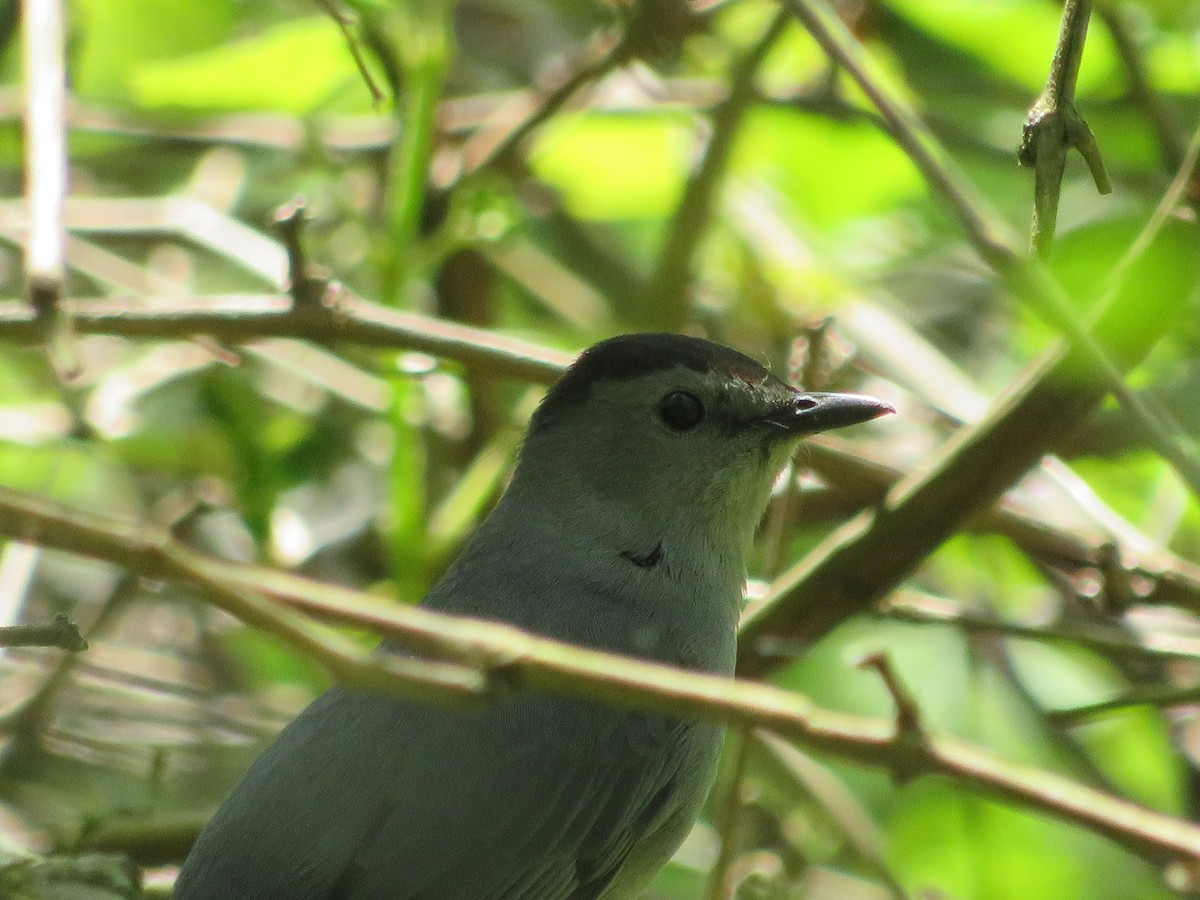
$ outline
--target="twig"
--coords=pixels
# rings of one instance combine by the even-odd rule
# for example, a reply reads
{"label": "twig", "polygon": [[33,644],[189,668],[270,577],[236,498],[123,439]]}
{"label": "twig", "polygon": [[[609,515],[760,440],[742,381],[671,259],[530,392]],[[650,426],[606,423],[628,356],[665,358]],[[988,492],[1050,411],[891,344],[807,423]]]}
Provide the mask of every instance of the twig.
{"label": "twig", "polygon": [[[451,359],[478,370],[543,383],[554,381],[570,361],[571,356],[525,341],[423,315],[384,308],[344,290],[338,293],[334,307],[318,304],[296,306],[287,294],[251,294],[172,299],[171,307],[147,307],[134,298],[115,297],[102,300],[78,300],[67,302],[79,333],[117,334],[129,337],[187,337],[204,333],[224,342],[240,344],[272,337],[306,338],[322,344],[342,341],[367,346],[414,350]],[[34,343],[40,340],[37,319],[29,308],[19,303],[0,303],[0,340],[18,343]]]}
{"label": "twig", "polygon": [[0,627],[0,647],[43,647],[63,649],[75,653],[85,651],[89,645],[80,633],[76,624],[70,620],[66,614],[57,614],[51,623],[7,626]]}
{"label": "twig", "polygon": [[[66,684],[81,657],[72,653],[63,657],[46,675],[42,682],[18,708],[6,714],[0,721],[0,727],[20,738],[37,738],[44,727],[55,699]],[[99,637],[108,626],[117,612],[124,607],[137,588],[139,581],[136,576],[126,573],[120,579],[89,628],[88,635],[93,640]],[[89,642],[84,638],[85,647]]]}
{"label": "twig", "polygon": [[1164,710],[1184,705],[1191,705],[1200,702],[1200,684],[1181,687],[1172,685],[1140,685],[1132,688],[1108,700],[1078,706],[1067,709],[1048,711],[1047,717],[1058,724],[1065,726],[1073,726],[1093,718],[1139,706],[1150,706]]}
{"label": "twig", "polygon": [[[898,745],[924,745],[926,737],[919,710],[915,700],[895,672],[886,653],[878,651],[865,656],[856,663],[857,668],[873,670],[879,675],[893,703],[895,712],[893,741]],[[892,774],[898,781],[907,780],[920,772],[911,772],[896,768]]]}
{"label": "twig", "polygon": [[324,10],[337,26],[341,32],[354,62],[376,105],[383,103],[387,98],[376,82],[362,54],[359,40],[352,30],[352,20],[338,4],[336,0],[315,0],[316,4]]}
{"label": "twig", "polygon": [[[366,690],[400,690],[420,699],[453,702],[491,697],[494,676],[513,687],[546,691],[672,715],[700,715],[735,724],[766,728],[824,753],[910,775],[937,773],[960,781],[971,790],[1020,804],[1100,833],[1140,855],[1161,864],[1200,865],[1200,827],[1042,771],[1004,761],[956,739],[923,734],[920,741],[898,740],[890,723],[816,708],[808,699],[765,685],[741,682],[558,643],[505,625],[439,614],[419,607],[378,604],[378,599],[348,589],[208,557],[180,545],[165,530],[83,512],[0,486],[0,532],[58,549],[103,559],[149,578],[180,580],[197,588],[208,601],[276,635],[330,669],[335,677]],[[333,640],[334,636],[262,597],[263,589],[271,586],[277,599],[306,614],[369,629],[411,650],[458,662],[443,662],[390,655],[368,657]]]}
{"label": "twig", "polygon": [[1078,150],[1088,164],[1099,193],[1108,194],[1112,190],[1098,145],[1087,123],[1074,106],[1074,95],[1091,12],[1091,0],[1066,0],[1058,42],[1045,88],[1030,110],[1018,151],[1018,159],[1021,164],[1035,169],[1035,204],[1030,241],[1035,251],[1044,258],[1048,255],[1054,236],[1063,175],[1068,151],[1073,147]]}
{"label": "twig", "polygon": [[727,96],[713,110],[709,137],[700,163],[688,181],[679,204],[666,230],[666,239],[657,256],[658,264],[649,292],[652,308],[649,313],[656,327],[676,331],[685,323],[692,276],[691,270],[695,251],[709,224],[714,203],[733,149],[740,126],[754,98],[757,74],[768,53],[785,31],[791,17],[786,9],[781,9],[751,49],[732,68]]}
{"label": "twig", "polygon": [[69,314],[63,309],[66,269],[64,258],[64,204],[67,187],[67,161],[65,123],[66,74],[63,50],[64,32],[61,0],[29,0],[21,5],[23,29],[26,102],[24,151],[29,212],[29,238],[25,261],[28,295],[33,308],[38,312],[52,366],[67,380],[79,375],[80,365]]}
{"label": "twig", "polygon": [[331,288],[330,273],[316,266],[308,261],[303,242],[303,231],[307,218],[307,205],[304,198],[298,197],[279,207],[274,214],[274,223],[282,239],[288,260],[287,286],[294,304],[301,306],[321,303],[326,299]]}

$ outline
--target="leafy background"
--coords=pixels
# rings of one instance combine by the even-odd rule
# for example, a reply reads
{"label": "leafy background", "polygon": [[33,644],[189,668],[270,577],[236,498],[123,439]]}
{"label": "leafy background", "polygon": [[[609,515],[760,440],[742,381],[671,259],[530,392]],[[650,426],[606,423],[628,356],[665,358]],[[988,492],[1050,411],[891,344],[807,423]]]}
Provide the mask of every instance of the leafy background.
{"label": "leafy background", "polygon": [[[9,318],[0,318],[0,484],[135,522],[173,525],[179,538],[218,556],[261,563],[372,591],[382,603],[418,601],[501,491],[540,386],[504,370],[407,348],[247,334],[212,341],[170,324],[171,312],[198,298],[279,294],[288,269],[272,218],[281,203],[305,197],[305,254],[361,297],[571,353],[609,334],[651,329],[689,331],[736,346],[813,388],[865,390],[894,402],[900,415],[822,444],[905,473],[929,470],[938,447],[993,406],[1057,333],[1012,296],[857,87],[775,2],[736,0],[702,11],[677,0],[602,3],[489,0],[348,3],[350,41],[324,4],[222,0],[79,0],[68,7],[70,201],[67,294],[165,314],[153,338],[124,336],[119,321],[62,345],[79,370],[70,377]],[[1195,694],[1200,631],[1185,602],[1151,606],[1135,566],[1105,563],[1105,547],[1128,546],[1187,576],[1200,547],[1200,505],[1131,419],[1110,401],[1079,422],[1057,458],[1009,494],[1028,518],[1092,551],[1082,562],[1033,551],[991,520],[958,531],[872,613],[857,615],[810,647],[781,642],[773,681],[833,709],[889,717],[894,698],[856,659],[882,648],[918,705],[923,726],[1188,820],[1197,816]],[[268,737],[330,682],[324,669],[276,638],[243,626],[185,587],[13,540],[0,555],[0,605],[7,621],[41,621],[65,611],[88,633],[92,648],[78,657],[33,648],[3,656],[0,822],[8,853],[108,851],[136,860],[161,892],[200,825]],[[1035,815],[940,777],[907,779],[825,755],[762,748],[729,754],[705,819],[650,892],[651,898],[738,897],[1154,898],[1187,891],[1185,870],[1140,859],[1087,829]],[[1078,81],[1078,103],[1102,150],[1115,190],[1101,197],[1077,156],[1068,162],[1052,266],[1087,317],[1100,281],[1147,223],[1179,166],[1200,106],[1200,3],[1145,0],[1097,4]],[[846,0],[837,12],[874,60],[880,80],[914,105],[987,202],[1020,234],[1028,234],[1033,179],[1014,159],[1027,111],[1047,80],[1062,8],[1044,0]],[[847,517],[878,499],[878,491],[811,469],[816,451],[781,486],[764,523],[749,590],[753,599]],[[1127,383],[1195,432],[1197,368],[1193,251],[1155,258],[1179,316]],[[15,2],[2,3],[0,279],[13,302],[23,297],[22,51]],[[29,880],[28,866],[4,870],[14,896],[52,896],[55,874]],[[722,836],[726,885],[711,886]]]}

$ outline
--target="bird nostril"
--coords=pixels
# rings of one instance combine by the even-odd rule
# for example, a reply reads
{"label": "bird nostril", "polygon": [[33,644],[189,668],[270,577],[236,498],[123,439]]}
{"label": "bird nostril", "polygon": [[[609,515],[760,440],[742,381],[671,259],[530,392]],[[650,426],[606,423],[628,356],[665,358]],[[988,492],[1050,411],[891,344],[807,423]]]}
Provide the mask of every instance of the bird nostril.
{"label": "bird nostril", "polygon": [[805,411],[813,409],[819,405],[817,401],[809,397],[801,396],[796,398],[794,405],[797,410],[801,411]]}

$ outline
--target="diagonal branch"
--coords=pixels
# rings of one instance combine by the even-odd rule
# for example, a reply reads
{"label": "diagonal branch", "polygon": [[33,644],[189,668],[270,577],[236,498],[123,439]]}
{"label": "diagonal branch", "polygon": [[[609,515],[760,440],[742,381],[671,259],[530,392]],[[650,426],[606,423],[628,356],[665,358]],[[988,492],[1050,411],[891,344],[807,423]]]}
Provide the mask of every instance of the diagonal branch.
{"label": "diagonal branch", "polygon": [[[491,167],[503,164],[524,141],[568,103],[586,85],[595,82],[628,60],[630,51],[627,33],[619,29],[608,29],[593,36],[582,59],[578,61],[550,87],[538,96],[520,96],[497,109],[491,118],[501,120],[498,126],[485,121],[463,148],[466,173],[472,175]],[[506,121],[509,108],[520,105],[525,112],[514,124]]]}
{"label": "diagonal branch", "polygon": [[[1004,535],[1031,558],[1043,563],[1073,571],[1100,568],[1105,552],[1114,552],[1127,580],[1135,576],[1146,584],[1135,595],[1136,603],[1176,607],[1200,613],[1200,566],[1168,551],[1153,546],[1154,542],[1143,536],[1110,537],[1102,542],[1086,539],[1065,529],[1055,527],[1036,517],[1038,509],[1002,500],[996,506],[964,522],[962,526],[972,531]],[[826,435],[806,442],[803,449],[804,464],[863,507],[877,505],[907,474],[902,470],[850,451],[847,444],[835,437]]]}
{"label": "diagonal branch", "polygon": [[[878,510],[862,513],[832,535],[773,585],[768,598],[742,621],[741,673],[763,674],[773,664],[763,653],[762,639],[780,635],[801,643],[813,642],[893,589],[948,537],[997,500],[1002,492],[1056,445],[1105,394],[1107,385],[1097,378],[1081,352],[1064,341],[1045,354],[986,419],[976,425],[962,428],[948,443],[926,473],[918,473],[899,482]],[[1119,350],[1121,366],[1133,367],[1177,317],[1200,280],[1200,260],[1194,253],[1194,232],[1187,226],[1161,231],[1157,245],[1127,272],[1119,292],[1111,299],[1093,328],[1093,339]]]}

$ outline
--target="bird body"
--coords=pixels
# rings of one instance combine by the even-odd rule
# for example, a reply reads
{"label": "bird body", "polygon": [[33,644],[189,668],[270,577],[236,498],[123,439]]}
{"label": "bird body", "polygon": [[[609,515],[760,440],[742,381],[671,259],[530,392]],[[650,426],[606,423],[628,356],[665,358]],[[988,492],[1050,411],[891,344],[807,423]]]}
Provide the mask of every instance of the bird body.
{"label": "bird body", "polygon": [[[687,834],[710,786],[722,738],[718,726],[692,718],[628,711],[593,702],[532,693],[507,696],[480,710],[456,711],[334,687],[300,715],[262,755],[201,835],[178,880],[175,897],[313,900],[583,900],[637,896]],[[747,549],[774,479],[803,433],[874,418],[889,408],[866,397],[800,394],[739,353],[697,339],[666,335],[636,335],[612,339],[588,350],[549,393],[533,419],[509,490],[423,605],[433,610],[505,622],[554,639],[714,674],[732,675]]]}

